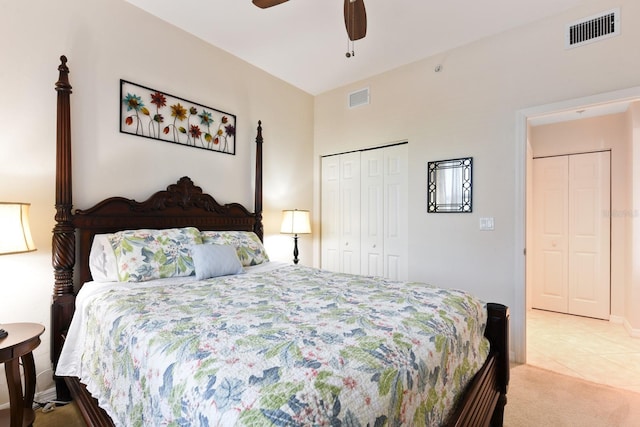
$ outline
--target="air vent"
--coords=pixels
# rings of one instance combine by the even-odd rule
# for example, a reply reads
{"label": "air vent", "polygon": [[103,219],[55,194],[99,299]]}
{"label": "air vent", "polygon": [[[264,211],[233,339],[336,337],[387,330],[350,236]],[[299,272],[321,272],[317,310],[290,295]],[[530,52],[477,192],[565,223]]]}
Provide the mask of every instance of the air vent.
{"label": "air vent", "polygon": [[616,8],[597,15],[591,16],[569,24],[566,26],[565,37],[565,48],[571,48],[612,37],[620,34],[620,9]]}
{"label": "air vent", "polygon": [[349,108],[354,108],[359,106],[366,105],[370,103],[369,88],[365,88],[360,90],[349,93],[348,98],[348,104]]}

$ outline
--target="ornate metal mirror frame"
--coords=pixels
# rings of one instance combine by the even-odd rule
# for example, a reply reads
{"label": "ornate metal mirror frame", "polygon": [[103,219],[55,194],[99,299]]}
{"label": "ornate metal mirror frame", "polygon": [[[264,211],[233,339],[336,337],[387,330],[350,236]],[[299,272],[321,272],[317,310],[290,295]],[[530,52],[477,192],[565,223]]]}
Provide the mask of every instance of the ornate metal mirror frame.
{"label": "ornate metal mirror frame", "polygon": [[472,212],[472,157],[467,157],[463,158],[428,162],[428,213],[468,213]]}

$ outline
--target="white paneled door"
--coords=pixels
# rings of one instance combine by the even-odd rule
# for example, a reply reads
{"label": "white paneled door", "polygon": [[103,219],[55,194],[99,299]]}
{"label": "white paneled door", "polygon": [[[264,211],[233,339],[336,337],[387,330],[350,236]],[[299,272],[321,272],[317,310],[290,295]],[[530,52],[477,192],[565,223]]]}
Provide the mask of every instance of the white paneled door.
{"label": "white paneled door", "polygon": [[407,219],[408,193],[408,144],[401,144],[384,148],[362,151],[361,157],[361,274],[390,278],[394,280],[408,280],[408,223]]}
{"label": "white paneled door", "polygon": [[340,156],[340,190],[341,204],[339,209],[340,217],[340,238],[339,236],[340,271],[345,273],[360,274],[360,261],[361,257],[360,248],[360,184],[361,180],[360,157],[360,152],[352,152]]}
{"label": "white paneled door", "polygon": [[584,316],[609,319],[610,309],[610,151],[533,159],[533,166],[533,276],[532,307]]}
{"label": "white paneled door", "polygon": [[378,148],[322,157],[322,187],[321,192],[322,214],[322,254],[321,265],[323,269],[348,273],[385,277],[397,280],[408,280],[408,147],[406,143]]}
{"label": "white paneled door", "polygon": [[332,271],[340,271],[339,255],[340,241],[340,156],[329,156],[322,158],[322,191],[321,222],[322,246],[321,250],[322,268]]}
{"label": "white paneled door", "polygon": [[321,209],[322,221],[322,268],[327,270],[357,274],[360,272],[360,152],[354,152],[341,155],[329,156],[322,158],[322,205]]}
{"label": "white paneled door", "polygon": [[383,277],[384,273],[384,157],[382,149],[363,151],[361,155],[361,245],[362,249],[361,270],[362,274]]}

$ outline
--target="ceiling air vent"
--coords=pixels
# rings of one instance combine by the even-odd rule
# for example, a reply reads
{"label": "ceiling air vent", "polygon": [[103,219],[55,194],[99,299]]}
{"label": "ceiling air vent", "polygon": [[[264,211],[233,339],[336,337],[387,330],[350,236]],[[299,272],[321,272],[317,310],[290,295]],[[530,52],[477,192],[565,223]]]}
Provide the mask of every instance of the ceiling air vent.
{"label": "ceiling air vent", "polygon": [[370,101],[369,88],[366,88],[349,93],[348,98],[348,104],[349,108],[354,108],[360,106],[369,104]]}
{"label": "ceiling air vent", "polygon": [[567,25],[565,33],[565,48],[571,48],[612,37],[620,34],[620,9],[616,8],[605,12],[576,21]]}

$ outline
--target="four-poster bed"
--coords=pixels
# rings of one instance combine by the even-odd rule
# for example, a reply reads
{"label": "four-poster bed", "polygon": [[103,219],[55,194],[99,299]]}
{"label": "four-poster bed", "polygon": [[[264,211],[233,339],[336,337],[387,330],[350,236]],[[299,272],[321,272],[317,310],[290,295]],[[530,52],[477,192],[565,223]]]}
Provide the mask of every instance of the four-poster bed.
{"label": "four-poster bed", "polygon": [[[76,308],[76,295],[84,284],[92,280],[89,257],[96,236],[115,235],[123,230],[151,229],[156,230],[192,227],[203,233],[223,230],[253,233],[263,240],[262,211],[262,127],[258,122],[256,142],[255,205],[253,213],[237,203],[220,205],[187,177],[150,196],[145,202],[139,202],[121,197],[108,198],[88,209],[72,211],[71,143],[70,102],[71,86],[68,79],[67,59],[63,56],[59,68],[59,79],[55,86],[58,93],[56,183],[56,224],[53,231],[52,254],[55,282],[53,296],[51,325],[52,341],[51,353],[53,364],[57,366]],[[464,385],[454,407],[446,416],[446,425],[471,426],[501,425],[509,377],[508,344],[508,308],[500,304],[488,303],[486,307],[486,326],[484,334],[490,344],[487,355],[476,374],[469,374],[472,379]],[[89,426],[113,425],[113,422],[76,376],[56,377],[59,399],[74,398]],[[307,274],[318,280],[334,280],[327,272],[307,270],[288,271],[289,276]],[[315,376],[315,386],[320,385],[334,397],[342,391],[336,386],[324,384]],[[277,373],[266,369],[260,381],[251,376],[254,385],[274,375],[284,375],[284,367],[279,367]],[[281,420],[288,415],[281,411],[277,417],[271,412],[263,409],[259,419]],[[287,404],[291,410],[300,409],[303,405],[299,394]],[[334,364],[339,358],[330,363],[322,364],[316,360],[311,371],[317,375],[321,366]],[[297,369],[309,369],[312,363],[306,355],[302,365],[297,361]],[[359,279],[342,277],[336,280],[365,281],[372,286],[373,278]],[[371,376],[383,388],[385,373]],[[350,377],[344,380],[345,389],[355,387],[355,381]],[[335,416],[341,409],[340,404],[334,403],[331,410]],[[359,327],[343,336],[364,334]],[[471,319],[465,319],[456,326],[462,329],[465,323],[474,324]],[[300,357],[299,351],[288,355],[285,359]],[[385,280],[384,285],[390,288],[399,285]],[[360,354],[361,361],[368,358],[373,352]],[[405,379],[398,374],[394,384],[402,383]],[[379,330],[386,321],[376,323]],[[455,302],[465,297],[456,295]],[[246,337],[237,342],[246,342],[250,335]],[[89,328],[98,329],[99,325],[94,324]],[[250,306],[245,306],[242,311],[249,311]],[[269,285],[261,282],[258,288]],[[417,343],[422,337],[411,339]],[[217,350],[208,348],[207,354]],[[366,324],[372,321],[360,319]],[[199,355],[205,351],[199,347]],[[408,287],[416,284],[401,284]],[[166,378],[162,388],[166,388]]]}

